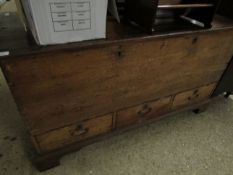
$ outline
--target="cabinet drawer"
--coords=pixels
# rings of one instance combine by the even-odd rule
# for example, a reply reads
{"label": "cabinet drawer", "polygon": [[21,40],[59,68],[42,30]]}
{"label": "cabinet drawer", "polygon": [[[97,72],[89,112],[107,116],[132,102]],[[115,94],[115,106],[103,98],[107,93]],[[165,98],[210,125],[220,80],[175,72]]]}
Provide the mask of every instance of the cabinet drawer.
{"label": "cabinet drawer", "polygon": [[56,12],[58,13],[53,13],[52,14],[51,13],[52,17],[53,22],[60,21],[69,21],[70,20],[71,21],[72,20],[72,16],[71,12]]}
{"label": "cabinet drawer", "polygon": [[46,152],[61,148],[72,143],[80,141],[111,131],[112,127],[112,114],[111,114],[104,116],[93,119],[75,124],[70,126],[65,127],[60,129],[54,130],[45,134],[39,135],[36,138],[37,141],[39,145],[41,153],[42,152]]}
{"label": "cabinet drawer", "polygon": [[124,110],[118,111],[117,116],[116,122],[117,127],[121,127],[125,126],[146,120],[152,118],[157,117],[162,114],[163,114],[169,110],[170,103],[171,101],[171,97],[167,97],[157,101],[145,103],[141,105],[129,108]]}
{"label": "cabinet drawer", "polygon": [[54,22],[54,26],[55,32],[58,32],[69,31],[73,29],[72,22],[73,21],[56,21],[58,22]]}
{"label": "cabinet drawer", "polygon": [[89,19],[85,19],[83,20],[78,20],[74,21],[73,25],[75,30],[86,30],[91,28],[91,20]]}
{"label": "cabinet drawer", "polygon": [[60,2],[62,3],[50,3],[50,7],[52,12],[64,12],[71,11],[71,8],[70,3],[64,3]]}
{"label": "cabinet drawer", "polygon": [[173,108],[175,108],[191,104],[196,103],[198,102],[209,98],[216,86],[216,84],[212,84],[210,85],[195,89],[181,93],[175,96],[173,104]]}
{"label": "cabinet drawer", "polygon": [[74,21],[75,20],[80,20],[87,19],[91,19],[91,15],[90,11],[83,11],[79,12],[74,12],[72,13]]}
{"label": "cabinet drawer", "polygon": [[90,11],[91,10],[91,6],[90,2],[73,2],[71,5],[72,11]]}

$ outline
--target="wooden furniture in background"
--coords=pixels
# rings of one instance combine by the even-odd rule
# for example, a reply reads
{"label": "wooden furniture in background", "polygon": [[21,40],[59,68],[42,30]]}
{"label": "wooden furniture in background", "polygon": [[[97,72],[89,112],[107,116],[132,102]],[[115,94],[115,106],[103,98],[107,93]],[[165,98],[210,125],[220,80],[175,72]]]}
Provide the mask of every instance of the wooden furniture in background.
{"label": "wooden furniture in background", "polygon": [[[221,94],[224,94],[225,92],[225,97],[228,98],[233,92],[233,59],[232,59],[226,70],[223,75],[215,90],[213,94],[213,96],[217,96]],[[232,54],[233,56],[233,53]]]}
{"label": "wooden furniture in background", "polygon": [[[232,60],[228,66],[228,67],[225,72],[221,79],[221,80],[218,85],[214,92],[213,96],[217,96],[220,94],[226,93],[225,96],[225,97],[229,97],[233,92],[233,58]],[[217,13],[226,17],[227,18],[233,19],[233,1],[231,0],[222,0],[219,6]],[[233,57],[233,52],[232,54],[232,59]]]}
{"label": "wooden furniture in background", "polygon": [[126,4],[125,6],[126,8],[125,13],[128,20],[135,23],[143,29],[151,33],[158,31],[164,31],[165,29],[169,30],[173,25],[173,30],[175,29],[180,30],[188,28],[198,29],[201,28],[210,28],[216,9],[220,0],[201,0],[203,1],[197,0],[125,0]]}
{"label": "wooden furniture in background", "polygon": [[233,51],[233,23],[217,16],[213,24],[213,28],[208,30],[189,31],[173,33],[166,33],[149,36],[139,30],[123,24],[118,24],[113,21],[108,21],[108,39],[104,40],[90,41],[65,45],[42,47],[35,46],[18,23],[15,14],[8,16],[0,15],[1,41],[0,45],[1,51],[9,51],[11,55],[0,58],[0,63],[9,86],[28,129],[36,151],[35,164],[39,170],[45,170],[59,164],[59,160],[63,155],[79,149],[91,143],[141,125],[181,111],[200,109],[209,102],[212,94],[231,58]]}
{"label": "wooden furniture in background", "polygon": [[231,0],[221,0],[221,4],[220,2],[219,7],[217,13],[226,17],[233,19],[233,10],[232,12],[233,8],[233,1]]}

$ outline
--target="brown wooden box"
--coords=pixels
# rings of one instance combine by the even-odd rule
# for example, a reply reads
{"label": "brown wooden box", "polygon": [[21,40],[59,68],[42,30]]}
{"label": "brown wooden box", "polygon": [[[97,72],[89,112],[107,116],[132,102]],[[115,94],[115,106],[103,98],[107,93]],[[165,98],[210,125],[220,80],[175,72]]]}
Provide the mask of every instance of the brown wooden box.
{"label": "brown wooden box", "polygon": [[41,48],[36,47],[27,40],[25,32],[16,24],[13,17],[0,16],[0,21],[11,20],[15,23],[5,27],[12,33],[0,36],[5,44],[0,46],[10,51],[10,56],[1,58],[0,62],[9,86],[28,129],[37,152],[36,165],[41,171],[50,168],[58,164],[61,156],[106,137],[143,123],[149,123],[171,113],[198,108],[208,101],[230,60],[233,52],[233,23],[221,18],[216,18],[213,29],[208,30],[190,31],[175,33],[165,33],[158,35],[149,36],[126,25],[120,25],[110,21],[108,25],[108,39]]}

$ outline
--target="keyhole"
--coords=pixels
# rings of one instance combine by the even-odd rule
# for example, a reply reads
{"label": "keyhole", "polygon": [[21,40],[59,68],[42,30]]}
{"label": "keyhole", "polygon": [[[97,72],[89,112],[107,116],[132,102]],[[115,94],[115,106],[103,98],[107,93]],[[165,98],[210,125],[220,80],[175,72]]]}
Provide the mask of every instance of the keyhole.
{"label": "keyhole", "polygon": [[198,92],[200,91],[196,90],[192,93],[197,94],[198,94]]}
{"label": "keyhole", "polygon": [[198,39],[198,37],[195,37],[192,42],[192,44],[193,44],[197,43]]}
{"label": "keyhole", "polygon": [[122,56],[122,52],[120,51],[118,51],[118,57],[121,58]]}

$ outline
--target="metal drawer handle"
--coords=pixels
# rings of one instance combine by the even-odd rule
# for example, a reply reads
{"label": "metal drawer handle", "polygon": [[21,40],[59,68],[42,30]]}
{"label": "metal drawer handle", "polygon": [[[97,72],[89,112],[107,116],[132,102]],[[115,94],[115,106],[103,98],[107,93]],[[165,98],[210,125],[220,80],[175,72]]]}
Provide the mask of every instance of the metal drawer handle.
{"label": "metal drawer handle", "polygon": [[146,115],[152,111],[152,108],[150,107],[147,106],[149,105],[144,105],[142,110],[138,112],[138,115],[143,116],[145,116]]}
{"label": "metal drawer handle", "polygon": [[198,98],[200,95],[199,94],[199,90],[195,90],[193,93],[193,95],[196,97],[194,98]]}
{"label": "metal drawer handle", "polygon": [[78,136],[86,134],[89,130],[88,128],[84,128],[82,125],[78,125],[72,133],[71,131],[71,135],[74,136]]}
{"label": "metal drawer handle", "polygon": [[195,99],[200,97],[199,92],[199,90],[195,90],[195,92],[194,90],[192,96],[190,96],[187,98],[189,101],[194,100],[195,100]]}

